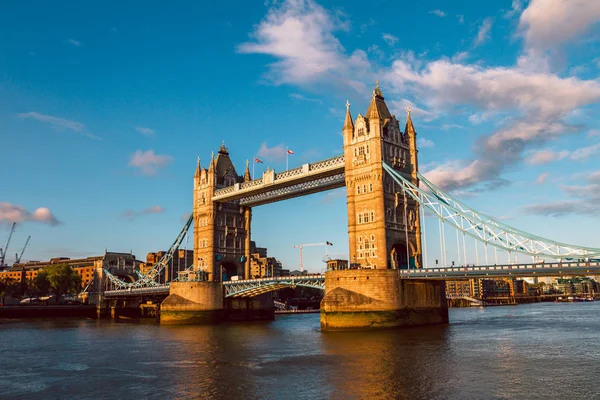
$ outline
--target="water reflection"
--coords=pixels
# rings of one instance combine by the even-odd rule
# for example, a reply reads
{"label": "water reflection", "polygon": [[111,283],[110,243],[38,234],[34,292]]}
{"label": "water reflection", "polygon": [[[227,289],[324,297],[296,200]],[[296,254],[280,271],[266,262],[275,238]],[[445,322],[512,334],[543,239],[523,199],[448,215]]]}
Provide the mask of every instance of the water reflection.
{"label": "water reflection", "polygon": [[272,322],[210,326],[161,326],[153,324],[118,324],[107,321],[31,321],[0,325],[0,357],[3,363],[3,372],[0,376],[0,399],[63,398],[94,399],[102,398],[303,399],[384,399],[396,398],[425,399],[496,398],[600,398],[595,379],[600,375],[600,302],[590,304],[542,304],[514,307],[498,307],[486,309],[451,310],[451,325],[447,326],[373,332],[320,333],[318,314],[284,316]]}

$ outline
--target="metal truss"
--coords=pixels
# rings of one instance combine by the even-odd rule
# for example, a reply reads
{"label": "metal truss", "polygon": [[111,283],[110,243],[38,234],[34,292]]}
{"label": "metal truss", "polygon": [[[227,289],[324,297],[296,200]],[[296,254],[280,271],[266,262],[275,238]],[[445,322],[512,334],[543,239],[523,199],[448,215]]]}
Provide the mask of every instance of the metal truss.
{"label": "metal truss", "polygon": [[238,281],[227,281],[222,283],[225,289],[225,297],[253,297],[265,293],[289,287],[303,286],[323,290],[325,289],[325,279],[324,275],[313,275],[311,276],[301,276],[279,277],[255,279]]}
{"label": "metal truss", "polygon": [[265,192],[247,196],[240,199],[240,205],[251,206],[266,204],[277,201],[301,196],[326,190],[328,190],[345,186],[345,173],[340,173],[334,175],[316,179],[305,182],[271,190]]}
{"label": "metal truss", "polygon": [[142,278],[130,283],[121,280],[105,268],[104,272],[115,289],[119,290],[123,289],[149,287],[160,285],[156,281],[162,271],[170,262],[183,241],[193,221],[193,215],[190,216],[176,239],[165,255],[159,260],[152,270],[145,275],[141,274],[137,274]]}
{"label": "metal truss", "polygon": [[451,279],[462,279],[500,277],[533,277],[556,276],[587,276],[600,274],[600,261],[578,261],[576,262],[547,262],[532,264],[518,264],[475,266],[447,267],[423,268],[408,270],[399,270],[399,275],[404,279],[438,279],[442,280]]}
{"label": "metal truss", "polygon": [[425,187],[421,189],[400,173],[383,161],[383,167],[405,193],[431,212],[444,223],[448,223],[463,234],[470,236],[481,242],[486,246],[491,245],[502,250],[524,254],[537,258],[566,259],[583,259],[587,260],[600,257],[600,249],[565,244],[528,233],[505,224],[492,217],[477,211],[454,198],[440,189],[420,174],[418,174],[418,178]]}

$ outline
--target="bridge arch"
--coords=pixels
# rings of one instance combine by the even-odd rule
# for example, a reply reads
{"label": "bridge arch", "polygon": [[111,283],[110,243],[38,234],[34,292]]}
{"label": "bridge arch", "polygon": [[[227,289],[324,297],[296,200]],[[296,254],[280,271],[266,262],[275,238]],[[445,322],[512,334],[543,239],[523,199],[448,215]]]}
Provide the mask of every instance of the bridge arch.
{"label": "bridge arch", "polygon": [[390,249],[389,256],[391,268],[396,269],[410,269],[416,267],[416,249],[413,243],[409,241],[408,246],[408,255],[407,252],[407,246],[405,240],[401,240],[394,243]]}
{"label": "bridge arch", "polygon": [[241,275],[240,267],[237,263],[232,261],[227,260],[220,263],[221,279],[223,282],[231,280],[232,277]]}
{"label": "bridge arch", "polygon": [[284,277],[266,278],[224,282],[225,292],[225,298],[247,297],[254,297],[266,293],[290,287],[294,288],[298,286],[321,290],[325,290],[323,274],[314,276]]}

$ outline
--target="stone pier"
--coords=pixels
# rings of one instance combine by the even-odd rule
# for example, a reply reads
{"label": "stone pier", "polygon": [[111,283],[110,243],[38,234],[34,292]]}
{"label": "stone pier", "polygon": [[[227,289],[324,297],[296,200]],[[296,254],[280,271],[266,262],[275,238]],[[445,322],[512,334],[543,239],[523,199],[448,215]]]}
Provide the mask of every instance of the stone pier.
{"label": "stone pier", "polygon": [[170,287],[170,295],[161,303],[160,310],[160,324],[192,324],[215,323],[221,320],[223,315],[223,289],[220,282],[171,282]]}
{"label": "stone pier", "polygon": [[364,330],[407,327],[411,326],[448,324],[448,311],[445,295],[445,285],[443,281],[421,279],[417,280],[401,279],[398,270],[381,269],[383,270],[361,269],[355,270],[328,271],[325,275],[326,292],[321,304],[320,322],[322,331]]}

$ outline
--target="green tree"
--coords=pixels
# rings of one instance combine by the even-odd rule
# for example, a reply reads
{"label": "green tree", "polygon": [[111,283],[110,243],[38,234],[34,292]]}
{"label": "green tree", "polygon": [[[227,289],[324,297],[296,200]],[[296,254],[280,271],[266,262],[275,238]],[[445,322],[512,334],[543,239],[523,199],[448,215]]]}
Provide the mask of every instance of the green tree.
{"label": "green tree", "polygon": [[51,285],[48,276],[47,272],[42,270],[37,275],[30,283],[28,286],[28,291],[29,295],[33,297],[35,296],[39,297],[48,295],[50,291]]}
{"label": "green tree", "polygon": [[18,281],[12,278],[2,278],[0,281],[0,296],[1,304],[4,305],[6,296],[14,297],[18,297],[20,290],[20,285]]}
{"label": "green tree", "polygon": [[58,303],[60,296],[64,294],[77,294],[81,289],[81,276],[69,266],[65,264],[58,264],[44,268],[53,293],[55,296],[57,304]]}

